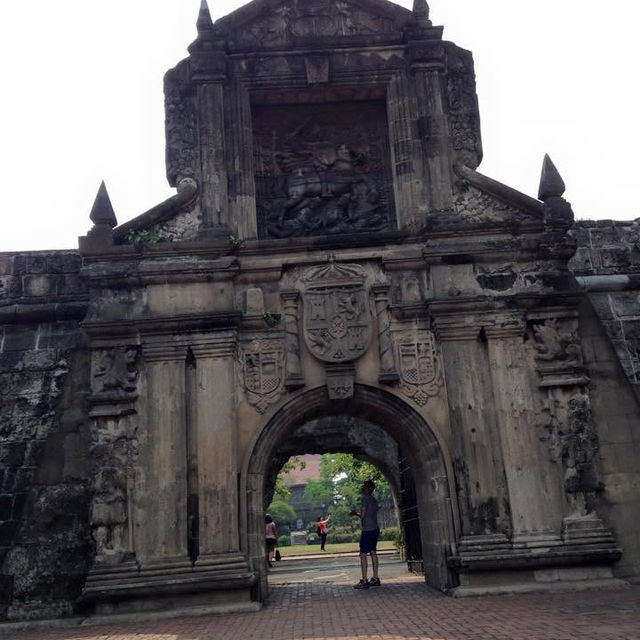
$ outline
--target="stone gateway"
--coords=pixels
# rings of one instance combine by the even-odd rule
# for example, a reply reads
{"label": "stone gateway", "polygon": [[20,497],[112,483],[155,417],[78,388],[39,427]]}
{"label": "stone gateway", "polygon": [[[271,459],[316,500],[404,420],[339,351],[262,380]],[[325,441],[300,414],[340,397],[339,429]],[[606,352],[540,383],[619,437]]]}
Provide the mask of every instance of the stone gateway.
{"label": "stone gateway", "polygon": [[277,473],[289,455],[346,451],[378,464],[393,485],[409,565],[434,588],[455,596],[611,585],[640,577],[640,228],[638,223],[575,223],[561,177],[547,156],[536,200],[477,172],[482,153],[472,54],[443,39],[443,28],[432,25],[426,0],[416,0],[413,12],[385,0],[256,0],[214,23],[203,1],[189,56],[165,75],[167,176],[177,195],[119,226],[103,184],[77,251],[0,255],[0,619],[44,617],[83,611],[105,614],[194,606],[251,611],[269,596],[262,524]]}

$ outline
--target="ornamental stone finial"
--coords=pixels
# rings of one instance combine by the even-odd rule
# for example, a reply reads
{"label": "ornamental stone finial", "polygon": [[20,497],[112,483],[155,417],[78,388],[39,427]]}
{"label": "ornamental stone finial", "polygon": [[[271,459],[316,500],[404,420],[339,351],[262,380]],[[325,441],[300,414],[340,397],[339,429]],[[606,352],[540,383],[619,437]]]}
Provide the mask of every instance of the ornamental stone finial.
{"label": "ornamental stone finial", "polygon": [[207,2],[207,0],[201,0],[198,18],[196,24],[198,32],[211,29],[213,27],[213,23]]}
{"label": "ornamental stone finial", "polygon": [[98,191],[89,217],[96,227],[107,227],[112,230],[117,224],[117,219],[112,206],[104,181],[102,181]]}
{"label": "ornamental stone finial", "polygon": [[430,9],[427,0],[414,0],[413,7],[413,13],[416,20],[419,26],[424,27],[428,27],[432,24],[429,18]]}
{"label": "ornamental stone finial", "polygon": [[564,193],[566,188],[565,184],[558,171],[548,154],[545,154],[542,169],[538,194],[538,200],[545,201],[552,197],[561,197]]}

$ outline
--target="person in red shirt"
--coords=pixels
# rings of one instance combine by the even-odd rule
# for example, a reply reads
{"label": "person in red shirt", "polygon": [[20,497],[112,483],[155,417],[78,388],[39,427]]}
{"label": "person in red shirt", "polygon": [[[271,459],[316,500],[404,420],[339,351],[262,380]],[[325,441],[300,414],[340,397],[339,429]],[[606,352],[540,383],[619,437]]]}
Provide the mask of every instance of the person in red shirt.
{"label": "person in red shirt", "polygon": [[331,516],[327,516],[325,520],[321,515],[317,519],[317,532],[319,536],[321,544],[320,550],[325,551],[325,546],[327,537],[328,529],[328,524],[330,520]]}

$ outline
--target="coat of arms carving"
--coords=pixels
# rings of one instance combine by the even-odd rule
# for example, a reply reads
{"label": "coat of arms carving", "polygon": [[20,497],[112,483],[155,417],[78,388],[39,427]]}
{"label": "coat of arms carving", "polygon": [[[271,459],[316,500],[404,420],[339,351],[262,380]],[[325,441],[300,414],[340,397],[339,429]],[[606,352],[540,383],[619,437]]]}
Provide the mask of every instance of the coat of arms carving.
{"label": "coat of arms carving", "polygon": [[284,348],[279,340],[269,339],[255,339],[241,348],[241,355],[244,383],[248,401],[262,414],[269,405],[277,401],[283,390],[285,368],[284,367]]}
{"label": "coat of arms carving", "polygon": [[436,351],[436,346],[434,334],[426,329],[400,335],[396,340],[396,349],[401,387],[404,393],[420,406],[425,406],[429,398],[437,395],[442,381]]}
{"label": "coat of arms carving", "polygon": [[365,287],[365,271],[360,265],[337,264],[333,263],[309,269],[303,278],[307,285],[303,296],[304,304],[304,334],[306,343],[310,351],[320,360],[331,363],[341,363],[354,360],[364,354],[369,345],[371,336],[371,317],[368,291]]}

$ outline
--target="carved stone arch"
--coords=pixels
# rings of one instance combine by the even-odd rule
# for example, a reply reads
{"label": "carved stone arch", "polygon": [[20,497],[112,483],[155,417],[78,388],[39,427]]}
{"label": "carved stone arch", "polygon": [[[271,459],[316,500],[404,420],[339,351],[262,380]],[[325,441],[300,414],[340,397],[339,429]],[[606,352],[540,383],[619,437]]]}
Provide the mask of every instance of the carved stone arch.
{"label": "carved stone arch", "polygon": [[243,465],[241,483],[241,512],[246,519],[243,528],[246,533],[244,543],[252,567],[259,575],[255,597],[261,600],[268,594],[264,547],[264,516],[263,495],[265,488],[265,476],[272,453],[297,427],[316,418],[333,415],[350,415],[360,417],[381,427],[398,442],[402,442],[414,470],[423,552],[423,559],[427,583],[440,590],[447,590],[457,585],[457,576],[447,567],[447,557],[456,538],[458,514],[453,486],[454,476],[448,449],[443,441],[420,414],[397,396],[380,388],[356,384],[353,398],[347,401],[330,400],[325,386],[301,393],[273,412],[250,446]]}

